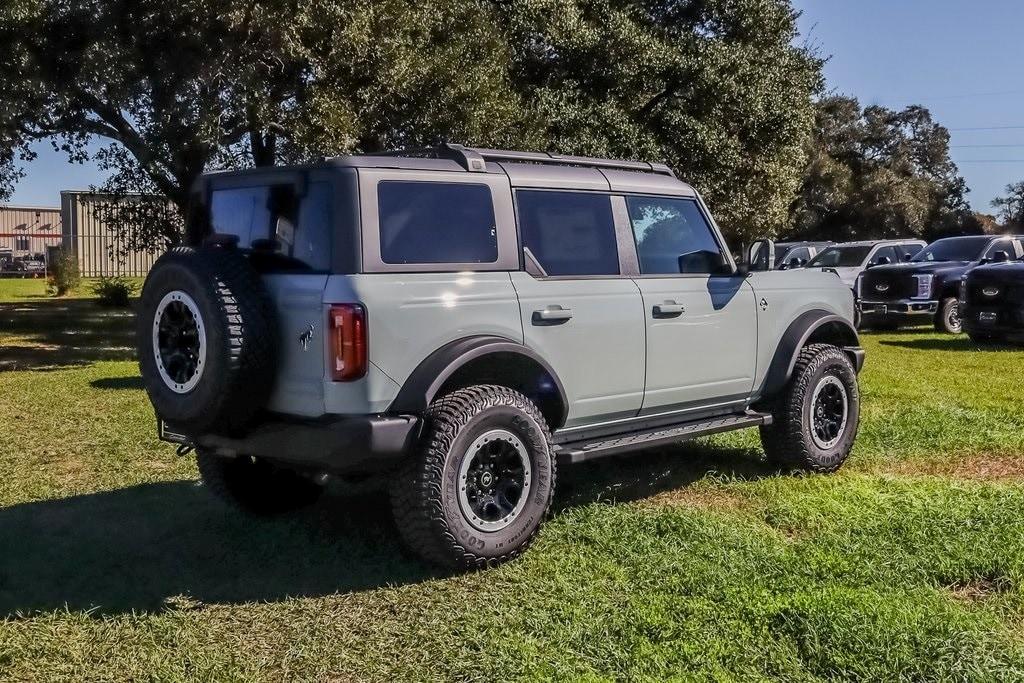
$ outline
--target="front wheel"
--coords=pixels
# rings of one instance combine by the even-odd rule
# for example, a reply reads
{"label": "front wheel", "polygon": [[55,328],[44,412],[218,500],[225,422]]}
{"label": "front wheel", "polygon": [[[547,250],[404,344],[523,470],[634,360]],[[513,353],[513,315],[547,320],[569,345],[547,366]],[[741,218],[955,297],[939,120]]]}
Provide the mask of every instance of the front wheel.
{"label": "front wheel", "polygon": [[535,405],[522,394],[502,386],[480,385],[454,391],[433,402],[426,412],[426,429],[419,449],[393,480],[391,498],[397,529],[408,547],[425,559],[441,565],[474,568],[492,566],[518,556],[531,543],[547,515],[554,493],[556,469],[547,423]]}
{"label": "front wheel", "polygon": [[935,327],[936,331],[952,334],[960,334],[962,330],[958,299],[954,297],[947,297],[941,301],[938,313],[935,322]]}
{"label": "front wheel", "polygon": [[859,392],[855,369],[850,360],[841,349],[831,345],[816,344],[805,347],[799,354],[790,382],[776,401],[773,411],[773,423],[760,429],[763,446],[769,461],[818,473],[830,473],[839,469],[851,451],[859,425]]}

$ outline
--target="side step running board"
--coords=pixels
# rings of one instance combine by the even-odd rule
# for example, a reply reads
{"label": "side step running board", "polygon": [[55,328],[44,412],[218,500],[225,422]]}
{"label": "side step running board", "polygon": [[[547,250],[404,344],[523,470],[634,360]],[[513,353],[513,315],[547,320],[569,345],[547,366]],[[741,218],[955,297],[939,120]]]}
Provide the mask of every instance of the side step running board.
{"label": "side step running board", "polygon": [[684,441],[704,436],[746,428],[771,424],[772,416],[766,413],[747,412],[741,415],[724,416],[660,427],[616,436],[604,437],[561,444],[555,447],[555,454],[560,464],[573,464],[597,458]]}

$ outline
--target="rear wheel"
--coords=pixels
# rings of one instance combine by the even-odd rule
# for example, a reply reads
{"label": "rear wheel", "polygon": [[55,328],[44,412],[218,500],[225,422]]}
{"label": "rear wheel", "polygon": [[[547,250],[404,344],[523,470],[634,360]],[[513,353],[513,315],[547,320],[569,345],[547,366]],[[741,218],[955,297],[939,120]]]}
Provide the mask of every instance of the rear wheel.
{"label": "rear wheel", "polygon": [[441,565],[475,568],[491,566],[518,556],[533,540],[549,510],[554,491],[556,470],[547,424],[535,405],[523,395],[507,387],[483,385],[458,390],[435,401],[426,412],[427,427],[421,445],[392,483],[391,499],[397,527],[407,546],[423,558]]}
{"label": "rear wheel", "polygon": [[935,321],[935,327],[936,331],[952,334],[960,334],[962,330],[958,299],[954,297],[947,297],[941,301]]}
{"label": "rear wheel", "polygon": [[773,410],[773,423],[760,429],[765,452],[770,461],[819,473],[829,473],[838,470],[847,458],[853,445],[859,424],[859,393],[855,369],[846,354],[836,346],[815,344],[806,347],[800,352],[790,382],[776,401]]}
{"label": "rear wheel", "polygon": [[197,463],[203,483],[217,498],[247,513],[259,516],[267,516],[289,512],[305,507],[315,502],[322,493],[322,487],[310,479],[290,469],[279,467],[265,460],[247,456],[223,457],[200,449],[197,453]]}

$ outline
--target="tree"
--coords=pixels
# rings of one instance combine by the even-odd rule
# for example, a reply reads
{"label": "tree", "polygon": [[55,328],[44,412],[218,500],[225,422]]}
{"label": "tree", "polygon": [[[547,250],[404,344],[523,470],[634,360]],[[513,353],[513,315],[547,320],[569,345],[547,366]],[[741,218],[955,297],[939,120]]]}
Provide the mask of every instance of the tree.
{"label": "tree", "polygon": [[[113,175],[104,190],[164,195],[179,211],[178,217],[142,231],[160,247],[175,241],[192,184],[203,171],[308,159],[318,153],[369,150],[426,137],[474,135],[483,140],[501,139],[484,126],[513,131],[515,106],[503,107],[512,90],[494,74],[504,45],[486,32],[486,17],[475,2],[425,0],[415,5],[397,0],[308,3],[297,0],[179,0],[117,0],[99,3],[88,0],[23,0],[0,9],[0,79],[6,83],[0,94],[0,190],[9,190],[20,159],[32,159],[31,143],[48,139],[73,162],[93,158]],[[98,139],[111,143],[97,154],[90,152],[89,143]]]}
{"label": "tree", "polygon": [[498,4],[501,21],[509,29],[515,87],[544,119],[546,145],[557,152],[664,161],[702,192],[726,232],[738,238],[775,234],[788,223],[787,209],[799,185],[806,158],[804,147],[813,119],[812,97],[821,86],[821,60],[808,48],[795,46],[797,15],[787,0],[565,0],[561,2],[512,1]]}
{"label": "tree", "polygon": [[1006,196],[996,198],[991,203],[993,207],[999,209],[999,216],[1007,226],[1014,230],[1024,229],[1024,181],[1008,184],[1005,189]]}
{"label": "tree", "polygon": [[[109,0],[10,0],[0,19],[0,78],[10,86],[0,93],[0,184],[16,177],[18,157],[31,157],[30,144],[49,138],[74,161],[94,156],[113,176],[105,189],[160,194],[181,209],[198,174],[213,169],[306,160],[319,156],[427,144],[446,139],[471,144],[665,161],[704,193],[724,228],[737,235],[775,234],[784,224],[805,163],[805,143],[813,117],[812,96],[821,86],[821,60],[808,49],[794,45],[797,15],[787,0],[419,0],[258,0]],[[137,232],[168,244],[178,236],[172,222]],[[111,143],[95,156],[87,144],[97,138]]]}
{"label": "tree", "polygon": [[829,96],[818,102],[813,136],[809,143],[809,161],[801,188],[792,207],[793,236],[842,240],[946,234],[981,231],[965,200],[967,188],[949,154],[949,135],[946,129],[934,121],[926,108],[914,105],[897,112],[877,105],[861,109],[856,99],[842,96]]}

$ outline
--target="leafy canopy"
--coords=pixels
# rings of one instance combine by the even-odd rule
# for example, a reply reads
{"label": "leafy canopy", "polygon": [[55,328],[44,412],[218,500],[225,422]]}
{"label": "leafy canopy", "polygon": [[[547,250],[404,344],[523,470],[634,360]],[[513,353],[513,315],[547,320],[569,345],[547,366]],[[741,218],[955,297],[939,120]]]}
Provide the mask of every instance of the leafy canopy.
{"label": "leafy canopy", "polygon": [[[10,0],[0,11],[0,78],[8,85],[0,94],[0,193],[9,190],[34,141],[50,140],[76,162],[92,157],[113,174],[107,189],[158,193],[184,208],[192,182],[207,170],[307,160],[320,156],[428,144],[444,139],[471,144],[665,161],[704,193],[724,228],[742,236],[773,234],[785,227],[806,159],[806,144],[813,119],[812,95],[821,88],[821,60],[810,50],[796,45],[796,14],[788,0],[398,0],[178,0]],[[145,240],[174,241],[177,226],[149,227]],[[97,154],[94,141],[106,144]]]}
{"label": "leafy canopy", "polygon": [[977,227],[964,199],[968,188],[949,155],[949,132],[934,121],[926,108],[914,105],[897,112],[877,105],[861,108],[856,98],[832,96],[818,101],[813,134],[809,147],[810,160],[793,211],[794,234],[803,237],[839,240],[918,236],[930,237],[943,232],[970,231]]}

